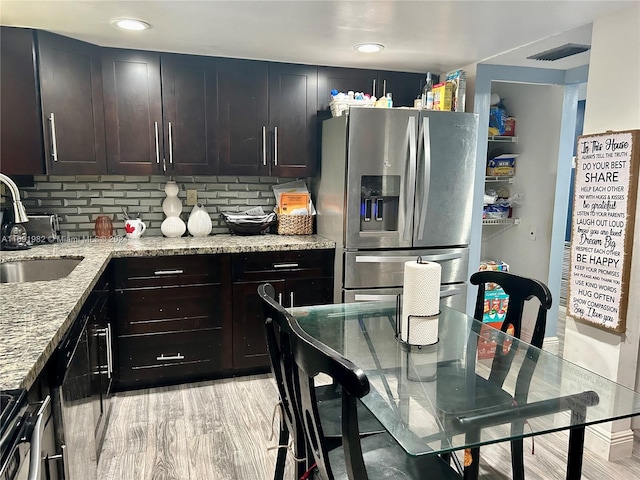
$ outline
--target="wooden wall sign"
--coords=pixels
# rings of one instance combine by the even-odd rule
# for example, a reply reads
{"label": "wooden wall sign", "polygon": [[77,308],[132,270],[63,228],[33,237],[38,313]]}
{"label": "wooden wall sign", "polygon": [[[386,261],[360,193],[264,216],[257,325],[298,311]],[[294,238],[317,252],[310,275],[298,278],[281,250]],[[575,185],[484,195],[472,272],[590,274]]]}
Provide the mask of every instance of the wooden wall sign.
{"label": "wooden wall sign", "polygon": [[624,332],[626,327],[626,310],[630,295],[628,290],[632,249],[640,159],[640,130],[633,130],[580,136],[578,140],[575,175],[568,294],[568,315],[578,320],[600,328],[617,332]]}

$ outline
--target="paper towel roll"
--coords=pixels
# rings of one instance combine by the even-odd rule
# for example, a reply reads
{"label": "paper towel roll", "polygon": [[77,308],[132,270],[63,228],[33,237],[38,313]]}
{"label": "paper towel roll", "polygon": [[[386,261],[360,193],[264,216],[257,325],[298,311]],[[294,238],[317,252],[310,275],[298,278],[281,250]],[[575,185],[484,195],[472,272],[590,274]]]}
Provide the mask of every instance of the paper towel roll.
{"label": "paper towel roll", "polygon": [[[437,318],[420,318],[437,315],[439,311],[441,272],[440,264],[433,262],[409,261],[405,262],[403,288],[401,331],[401,339],[408,343],[416,345],[427,345],[437,342],[437,336],[438,322]],[[411,322],[409,325],[409,317]]]}

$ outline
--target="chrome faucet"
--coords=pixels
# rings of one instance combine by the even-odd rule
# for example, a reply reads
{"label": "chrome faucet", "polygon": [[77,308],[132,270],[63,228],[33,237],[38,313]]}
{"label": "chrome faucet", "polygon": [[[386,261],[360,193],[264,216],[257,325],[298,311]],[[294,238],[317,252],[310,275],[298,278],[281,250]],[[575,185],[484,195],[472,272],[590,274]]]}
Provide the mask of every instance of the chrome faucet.
{"label": "chrome faucet", "polygon": [[29,221],[29,220],[24,207],[20,199],[20,194],[17,186],[9,177],[4,174],[0,173],[0,181],[6,185],[9,189],[11,194],[13,206],[14,218],[14,223],[25,223]]}

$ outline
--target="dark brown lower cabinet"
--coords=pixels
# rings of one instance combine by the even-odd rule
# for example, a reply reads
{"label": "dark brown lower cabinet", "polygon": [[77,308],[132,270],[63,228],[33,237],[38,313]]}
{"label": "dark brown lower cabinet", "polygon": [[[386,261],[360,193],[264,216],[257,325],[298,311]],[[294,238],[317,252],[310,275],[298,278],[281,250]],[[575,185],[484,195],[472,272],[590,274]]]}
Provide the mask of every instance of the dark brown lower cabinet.
{"label": "dark brown lower cabinet", "polygon": [[266,370],[269,366],[269,361],[264,333],[264,318],[261,301],[256,290],[261,283],[269,282],[274,286],[278,301],[286,307],[332,303],[333,297],[333,280],[334,250],[307,250],[303,251],[269,252],[238,254],[234,255],[232,268],[233,282],[233,368],[235,372]]}
{"label": "dark brown lower cabinet", "polygon": [[117,317],[117,331],[119,382],[119,388],[135,388],[152,385],[181,382],[214,376],[231,369],[231,342],[230,259],[228,255],[193,255],[184,256],[114,259],[115,302]]}

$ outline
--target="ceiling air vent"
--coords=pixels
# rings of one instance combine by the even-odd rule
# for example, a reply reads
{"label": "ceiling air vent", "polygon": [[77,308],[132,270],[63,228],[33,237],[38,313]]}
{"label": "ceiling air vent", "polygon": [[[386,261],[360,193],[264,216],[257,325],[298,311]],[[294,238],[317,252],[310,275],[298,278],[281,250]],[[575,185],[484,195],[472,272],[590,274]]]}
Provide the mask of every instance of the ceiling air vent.
{"label": "ceiling air vent", "polygon": [[554,61],[587,51],[590,49],[590,45],[585,45],[569,43],[528,57],[526,58],[543,61]]}

